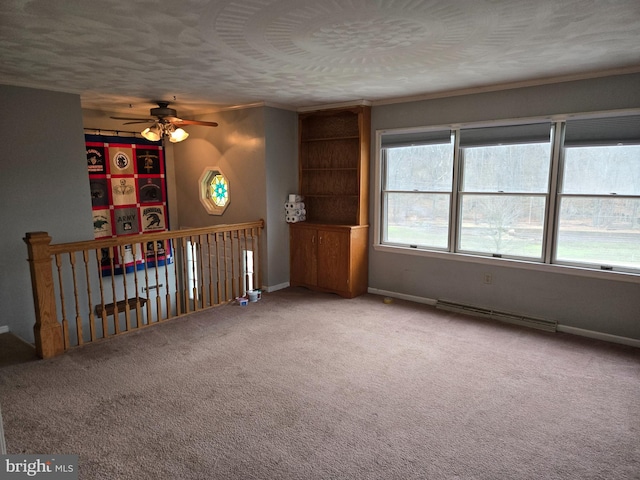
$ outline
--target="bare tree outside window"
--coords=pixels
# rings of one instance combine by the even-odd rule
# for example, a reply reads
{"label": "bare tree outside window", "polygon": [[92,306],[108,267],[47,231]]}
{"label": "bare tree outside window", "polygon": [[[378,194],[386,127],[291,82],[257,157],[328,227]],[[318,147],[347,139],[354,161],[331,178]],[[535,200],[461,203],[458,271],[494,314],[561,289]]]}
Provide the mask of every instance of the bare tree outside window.
{"label": "bare tree outside window", "polygon": [[544,215],[548,192],[550,161],[550,143],[533,143],[476,147],[464,149],[462,155],[462,182],[461,186],[459,251],[463,251],[525,257],[541,258],[543,250]]}
{"label": "bare tree outside window", "polygon": [[390,148],[386,150],[386,165],[387,175],[384,193],[386,212],[383,230],[385,242],[425,246],[433,248],[444,249],[448,248],[450,208],[453,168],[453,144],[447,143]]}

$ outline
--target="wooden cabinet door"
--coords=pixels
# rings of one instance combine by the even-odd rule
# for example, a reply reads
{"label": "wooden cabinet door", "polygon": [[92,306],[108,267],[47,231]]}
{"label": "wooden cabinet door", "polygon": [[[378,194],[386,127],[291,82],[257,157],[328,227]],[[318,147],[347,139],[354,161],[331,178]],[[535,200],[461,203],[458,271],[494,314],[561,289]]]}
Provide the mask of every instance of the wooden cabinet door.
{"label": "wooden cabinet door", "polygon": [[344,292],[349,291],[350,241],[350,236],[348,231],[318,230],[318,263],[317,267],[318,277],[318,286],[326,289],[342,291]]}
{"label": "wooden cabinet door", "polygon": [[292,228],[290,232],[290,283],[293,285],[316,285],[318,268],[317,261],[317,245],[318,241],[317,230],[306,228]]}

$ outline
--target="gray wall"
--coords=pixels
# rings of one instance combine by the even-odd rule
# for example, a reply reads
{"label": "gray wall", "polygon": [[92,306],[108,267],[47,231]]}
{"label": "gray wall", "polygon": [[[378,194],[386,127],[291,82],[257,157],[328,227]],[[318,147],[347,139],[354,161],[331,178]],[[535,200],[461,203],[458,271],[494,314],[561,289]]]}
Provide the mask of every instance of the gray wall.
{"label": "gray wall", "polygon": [[0,160],[0,232],[2,251],[0,257],[0,326],[8,326],[11,331],[28,341],[33,342],[33,327],[35,320],[26,245],[22,239],[29,231],[47,231],[56,243],[93,239],[90,192],[87,175],[80,98],[76,95],[0,85],[0,103],[2,110],[0,117],[0,143],[3,151]]}
{"label": "gray wall", "polygon": [[267,226],[266,230],[268,254],[268,267],[269,277],[266,285],[278,288],[289,284],[289,227],[285,221],[284,204],[289,193],[296,193],[298,189],[297,148],[297,113],[290,111],[272,108],[265,108],[266,151],[267,219]]}
{"label": "gray wall", "polygon": [[[554,320],[567,327],[587,330],[640,340],[640,284],[565,274],[506,267],[498,260],[489,265],[460,261],[370,250],[369,288],[431,299],[443,299]],[[470,122],[633,108],[640,108],[640,74],[628,75],[462,96],[380,106],[374,107],[372,113],[372,131],[383,129]],[[492,273],[492,285],[483,284],[484,273]],[[375,171],[375,148],[372,141],[372,172]],[[374,179],[372,175],[370,191],[375,192]],[[373,225],[373,203],[372,199],[370,221]]]}
{"label": "gray wall", "polygon": [[[189,127],[190,136],[187,141],[174,145],[175,165],[175,179],[179,227],[196,227],[252,221],[265,219],[265,228],[261,254],[262,288],[278,287],[288,282],[288,228],[281,213],[286,196],[294,186],[297,177],[296,136],[296,113],[273,108],[254,107],[222,111],[199,119],[219,122],[218,128]],[[209,215],[199,201],[199,180],[205,168],[218,166],[229,179],[230,203],[223,215]]]}

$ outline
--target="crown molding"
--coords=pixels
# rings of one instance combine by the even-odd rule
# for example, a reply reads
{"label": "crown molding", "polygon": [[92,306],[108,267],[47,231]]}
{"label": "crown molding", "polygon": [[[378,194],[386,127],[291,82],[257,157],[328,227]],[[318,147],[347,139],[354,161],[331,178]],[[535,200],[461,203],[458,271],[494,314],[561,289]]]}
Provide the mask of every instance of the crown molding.
{"label": "crown molding", "polygon": [[630,74],[640,73],[640,65],[631,66],[602,70],[557,76],[518,81],[489,85],[442,91],[411,96],[385,99],[373,101],[372,106],[380,106],[393,104],[413,102],[443,98],[476,94],[492,92],[567,82]]}
{"label": "crown molding", "polygon": [[366,100],[362,99],[360,100],[356,100],[337,103],[318,105],[297,108],[297,111],[301,113],[304,112],[337,108],[343,108],[357,106],[371,106],[373,102]]}

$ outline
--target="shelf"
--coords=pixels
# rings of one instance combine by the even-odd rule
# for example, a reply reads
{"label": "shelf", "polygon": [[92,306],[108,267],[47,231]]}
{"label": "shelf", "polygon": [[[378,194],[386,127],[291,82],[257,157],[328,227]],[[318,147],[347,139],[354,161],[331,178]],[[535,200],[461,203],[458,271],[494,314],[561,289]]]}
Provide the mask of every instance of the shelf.
{"label": "shelf", "polygon": [[370,109],[363,106],[343,109],[333,109],[299,114],[299,193],[305,197],[307,216],[307,220],[333,223],[359,225],[368,223],[368,186],[370,127]]}
{"label": "shelf", "polygon": [[356,171],[357,173],[358,168],[356,167],[304,167],[303,166],[302,171],[307,172],[316,172],[337,171]]}
{"label": "shelf", "polygon": [[357,194],[305,194],[304,197],[307,198],[357,198],[360,196]]}
{"label": "shelf", "polygon": [[336,137],[327,137],[309,138],[301,139],[302,144],[303,143],[312,142],[320,142],[346,140],[360,140],[360,136],[340,136]]}

